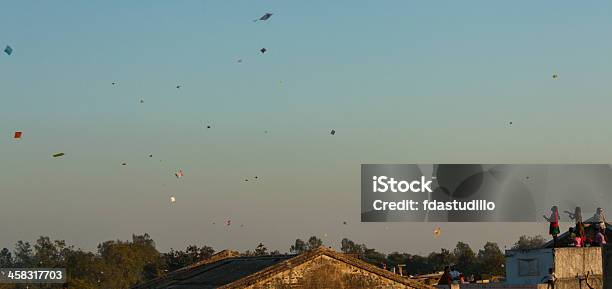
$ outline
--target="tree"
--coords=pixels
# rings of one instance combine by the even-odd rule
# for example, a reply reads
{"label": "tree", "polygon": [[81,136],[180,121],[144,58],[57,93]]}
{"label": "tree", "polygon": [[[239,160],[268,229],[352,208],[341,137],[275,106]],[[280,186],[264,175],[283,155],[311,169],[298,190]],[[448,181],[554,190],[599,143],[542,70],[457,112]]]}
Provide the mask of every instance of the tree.
{"label": "tree", "polygon": [[296,254],[300,254],[306,251],[307,250],[307,246],[305,242],[304,241],[300,239],[296,239],[294,245],[291,245],[290,250],[290,252]]}
{"label": "tree", "polygon": [[58,240],[52,241],[49,237],[45,236],[40,236],[34,245],[34,253],[33,260],[36,265],[40,267],[65,267],[66,255],[74,249],[66,245],[66,242],[63,240]]}
{"label": "tree", "polygon": [[406,274],[413,274],[411,275],[421,274],[432,273],[430,272],[434,271],[434,267],[428,262],[428,258],[426,257],[421,256],[417,255],[410,255],[407,261],[406,268],[407,271]]}
{"label": "tree", "polygon": [[6,248],[2,248],[4,249],[0,250],[0,268],[11,268],[13,265],[13,258],[11,252]]}
{"label": "tree", "polygon": [[511,249],[523,250],[534,249],[543,247],[546,243],[545,239],[540,235],[536,236],[530,237],[523,235],[522,235],[517,242],[513,245]]}
{"label": "tree", "polygon": [[323,243],[321,239],[320,239],[315,236],[311,236],[308,240],[307,245],[307,250],[312,250],[316,249],[321,246],[322,246]]}
{"label": "tree", "polygon": [[496,243],[487,242],[482,250],[479,250],[478,255],[479,262],[481,266],[481,272],[496,275],[504,275],[505,273],[503,266],[505,263],[505,256]]}
{"label": "tree", "polygon": [[161,261],[159,252],[155,248],[155,244],[148,234],[142,235],[133,235],[131,242],[118,240],[116,241],[106,241],[98,246],[98,252],[103,262],[103,267],[101,280],[101,286],[104,288],[126,289],[135,284],[152,278],[161,274]]}
{"label": "tree", "polygon": [[70,277],[70,287],[88,289],[98,288],[99,284],[102,283],[104,276],[104,265],[101,258],[97,255],[91,252],[85,252],[81,250],[73,250],[66,255],[66,265],[67,273]]}
{"label": "tree", "polygon": [[16,243],[15,248],[15,260],[14,265],[21,268],[34,267],[34,259],[32,247],[29,242],[24,242],[20,240]]}
{"label": "tree", "polygon": [[455,263],[455,256],[449,250],[442,248],[440,252],[441,253],[434,252],[430,253],[427,258],[427,262],[429,263],[431,269],[436,271],[440,271],[444,269],[444,267],[448,266],[454,263]]}
{"label": "tree", "polygon": [[456,263],[457,269],[465,274],[469,274],[477,272],[477,260],[476,255],[473,251],[468,244],[462,242],[458,242],[455,249],[453,251],[454,258]]}
{"label": "tree", "polygon": [[267,255],[267,249],[263,243],[259,243],[259,244],[256,248],[254,252],[255,257],[256,256],[260,256]]}
{"label": "tree", "polygon": [[409,254],[396,252],[392,252],[392,253],[387,255],[387,259],[386,261],[389,266],[392,267],[403,264],[406,264],[411,256]]}
{"label": "tree", "polygon": [[161,267],[162,271],[173,271],[203,260],[210,258],[215,252],[212,247],[206,246],[199,247],[196,245],[190,245],[186,247],[185,251],[171,249],[170,252],[164,253],[160,256],[162,264]]}
{"label": "tree", "polygon": [[382,253],[378,252],[374,249],[365,247],[365,245],[362,245],[364,249],[363,251],[363,255],[360,256],[361,259],[366,262],[376,265],[380,266],[382,263],[386,264],[386,255]]}
{"label": "tree", "polygon": [[360,256],[363,255],[363,247],[346,238],[343,238],[341,242],[341,251],[346,254],[356,254]]}
{"label": "tree", "polygon": [[386,263],[386,256],[381,253],[376,251],[375,249],[369,248],[364,244],[358,244],[344,237],[341,242],[341,251],[346,254],[352,254],[356,255],[361,259],[366,262],[379,266],[383,263]]}

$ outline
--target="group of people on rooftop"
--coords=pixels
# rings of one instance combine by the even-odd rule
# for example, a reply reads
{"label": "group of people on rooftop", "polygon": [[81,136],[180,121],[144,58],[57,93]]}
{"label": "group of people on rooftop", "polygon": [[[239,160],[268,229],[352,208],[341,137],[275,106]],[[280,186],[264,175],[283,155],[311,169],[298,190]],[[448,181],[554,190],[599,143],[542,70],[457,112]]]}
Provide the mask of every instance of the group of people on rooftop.
{"label": "group of people on rooftop", "polygon": [[[566,244],[560,244],[558,238],[560,233],[559,220],[559,214],[557,206],[551,207],[551,217],[543,216],[549,223],[549,233],[553,238],[553,244],[555,248],[563,245],[575,247],[603,246],[607,243],[606,228],[606,221],[603,208],[597,208],[596,212],[592,219],[592,223],[586,224],[583,222],[581,209],[580,207],[576,207],[573,213],[565,211],[569,216],[569,218],[575,221],[575,227],[571,227],[568,232],[569,234],[569,242]],[[592,234],[587,234],[585,228],[592,226],[594,224],[594,229]]]}
{"label": "group of people on rooftop", "polygon": [[458,271],[455,266],[446,266],[443,273],[438,282],[438,285],[462,284],[467,284],[475,282],[477,280],[473,274],[466,278],[463,273]]}

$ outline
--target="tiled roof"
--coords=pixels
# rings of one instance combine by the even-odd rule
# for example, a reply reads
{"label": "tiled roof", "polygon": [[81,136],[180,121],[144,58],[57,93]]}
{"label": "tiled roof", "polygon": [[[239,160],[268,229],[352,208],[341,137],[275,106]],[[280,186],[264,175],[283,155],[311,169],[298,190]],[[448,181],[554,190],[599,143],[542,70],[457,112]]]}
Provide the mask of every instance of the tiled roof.
{"label": "tiled roof", "polygon": [[324,255],[350,265],[416,289],[432,289],[433,287],[405,278],[362,261],[324,247],[297,255],[257,256],[230,257],[210,262],[202,262],[173,272],[164,277],[153,280],[134,287],[132,289],[199,289],[218,288],[222,289],[241,288],[258,283],[279,273],[297,266],[318,257]]}

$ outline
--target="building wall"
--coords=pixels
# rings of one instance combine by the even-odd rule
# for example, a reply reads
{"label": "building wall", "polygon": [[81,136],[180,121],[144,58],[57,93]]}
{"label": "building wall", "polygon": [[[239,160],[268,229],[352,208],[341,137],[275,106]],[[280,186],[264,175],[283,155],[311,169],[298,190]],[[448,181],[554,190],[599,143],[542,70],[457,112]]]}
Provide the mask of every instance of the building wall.
{"label": "building wall", "polygon": [[[506,283],[518,285],[525,284],[536,284],[541,283],[542,279],[548,275],[548,269],[553,267],[553,249],[549,248],[544,249],[522,250],[510,250],[506,251],[506,263],[505,267],[506,271]],[[522,265],[520,263],[531,262],[527,260],[533,260],[537,265],[534,274],[525,274],[518,268]]]}
{"label": "building wall", "polygon": [[350,289],[401,289],[412,288],[397,282],[350,265],[324,255],[322,255],[312,260],[286,271],[280,273],[270,278],[266,279],[246,288],[253,289],[286,289],[290,288],[311,289]]}

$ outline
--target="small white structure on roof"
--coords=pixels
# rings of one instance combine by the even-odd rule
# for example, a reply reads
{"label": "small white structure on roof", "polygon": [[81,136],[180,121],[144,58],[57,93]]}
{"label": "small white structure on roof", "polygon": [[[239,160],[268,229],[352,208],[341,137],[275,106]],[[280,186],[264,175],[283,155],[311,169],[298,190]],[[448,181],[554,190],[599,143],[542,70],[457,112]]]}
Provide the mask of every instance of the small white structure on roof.
{"label": "small white structure on roof", "polygon": [[554,263],[553,252],[553,248],[540,248],[542,249],[520,250],[506,250],[506,283],[511,284],[539,284],[548,274],[549,268],[553,268]]}

